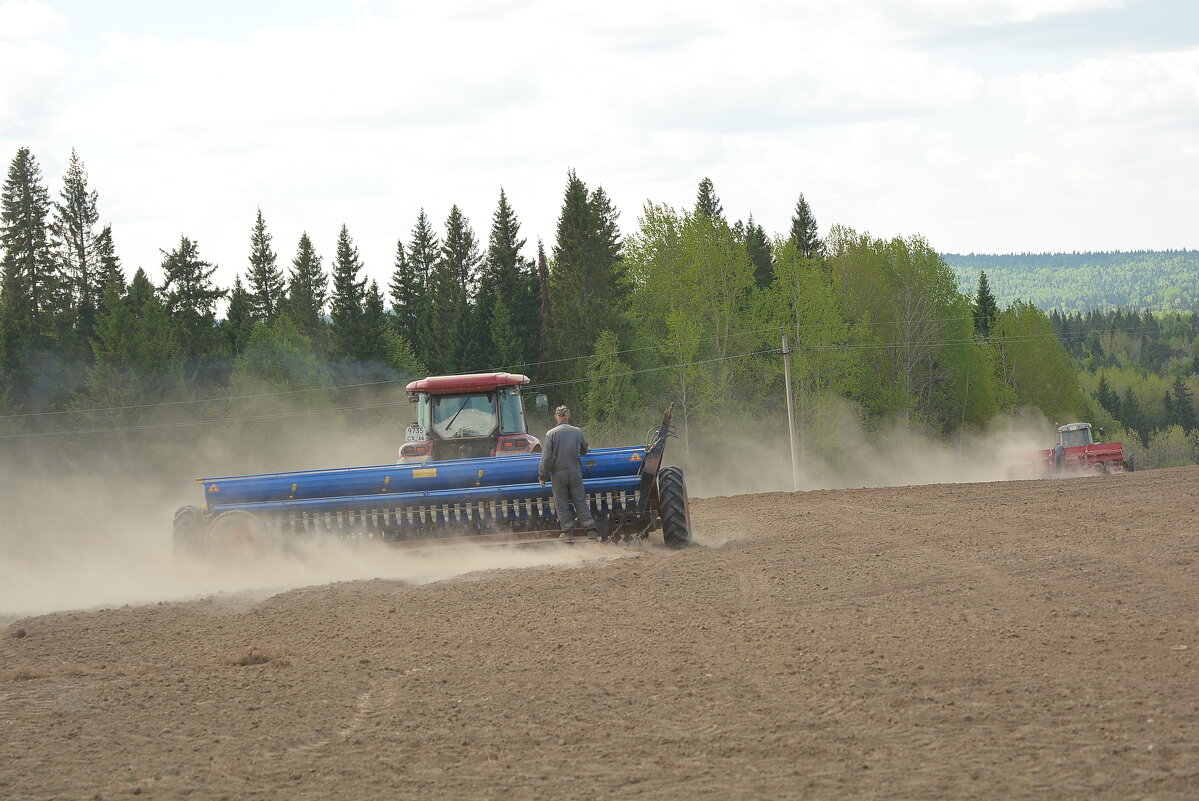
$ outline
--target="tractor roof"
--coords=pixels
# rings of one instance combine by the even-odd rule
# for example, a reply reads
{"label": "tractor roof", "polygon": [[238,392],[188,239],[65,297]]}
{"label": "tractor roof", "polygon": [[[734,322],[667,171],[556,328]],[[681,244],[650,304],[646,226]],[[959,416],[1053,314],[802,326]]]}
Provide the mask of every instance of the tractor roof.
{"label": "tractor roof", "polygon": [[1081,422],[1076,423],[1070,423],[1059,427],[1057,431],[1062,432],[1091,429],[1092,427],[1091,423]]}
{"label": "tractor roof", "polygon": [[489,391],[501,387],[528,384],[530,380],[526,375],[501,372],[499,373],[481,373],[444,376],[434,376],[409,383],[405,388],[410,392],[426,392],[433,395],[447,395]]}

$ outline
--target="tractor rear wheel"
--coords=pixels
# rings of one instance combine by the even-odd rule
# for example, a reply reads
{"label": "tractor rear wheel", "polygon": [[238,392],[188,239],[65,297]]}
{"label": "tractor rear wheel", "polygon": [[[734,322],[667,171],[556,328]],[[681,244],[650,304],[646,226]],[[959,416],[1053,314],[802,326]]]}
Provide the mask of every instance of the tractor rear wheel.
{"label": "tractor rear wheel", "polygon": [[662,521],[663,538],[666,545],[671,548],[682,548],[693,544],[690,523],[688,498],[683,473],[680,468],[672,466],[661,469],[658,475],[659,514]]}
{"label": "tractor rear wheel", "polygon": [[216,517],[209,528],[207,537],[209,556],[218,559],[251,559],[269,554],[277,549],[280,540],[268,528],[264,521],[250,512],[242,510],[235,510],[222,513]]}
{"label": "tractor rear wheel", "polygon": [[183,555],[194,558],[202,557],[204,550],[204,541],[205,531],[199,507],[189,505],[178,508],[175,513],[173,524],[173,544],[176,555]]}

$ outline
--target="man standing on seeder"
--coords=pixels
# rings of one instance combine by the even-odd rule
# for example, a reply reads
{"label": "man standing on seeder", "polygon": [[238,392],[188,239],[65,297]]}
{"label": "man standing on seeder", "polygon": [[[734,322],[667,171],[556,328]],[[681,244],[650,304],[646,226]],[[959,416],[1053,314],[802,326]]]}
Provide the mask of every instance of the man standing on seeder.
{"label": "man standing on seeder", "polygon": [[562,530],[561,541],[573,545],[577,518],[578,527],[585,528],[589,539],[598,540],[596,525],[586,500],[582,472],[581,455],[588,453],[590,449],[581,429],[570,424],[571,411],[564,405],[555,408],[556,426],[548,431],[543,440],[539,474],[540,486],[545,487],[548,479],[551,485],[553,498]]}

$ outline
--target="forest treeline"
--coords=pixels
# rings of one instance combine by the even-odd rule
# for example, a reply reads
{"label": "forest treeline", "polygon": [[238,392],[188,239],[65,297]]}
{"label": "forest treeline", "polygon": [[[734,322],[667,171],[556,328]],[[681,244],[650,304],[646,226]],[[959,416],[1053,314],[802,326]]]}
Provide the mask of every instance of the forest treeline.
{"label": "forest treeline", "polygon": [[1003,305],[1021,298],[1047,311],[1083,314],[1091,310],[1108,311],[1118,309],[1199,312],[1199,250],[1173,250],[1169,251],[1150,251],[1019,254],[944,254],[965,292],[975,285],[980,272],[986,272],[996,297]]}
{"label": "forest treeline", "polygon": [[[232,286],[217,287],[200,243],[186,235],[163,246],[160,284],[139,268],[128,274],[118,256],[119,233],[101,223],[99,196],[73,152],[55,200],[31,151],[20,149],[9,166],[0,202],[3,279],[0,285],[0,444],[40,442],[67,450],[87,437],[181,426],[239,424],[237,436],[262,437],[302,416],[334,415],[391,436],[407,421],[402,383],[419,375],[497,369],[525,372],[534,378],[529,388],[571,405],[597,442],[626,442],[673,401],[685,459],[715,454],[741,435],[785,448],[786,405],[780,335],[789,335],[795,402],[805,454],[833,462],[846,419],[870,431],[895,423],[941,437],[984,428],[1002,413],[1033,406],[1052,420],[1094,419],[1130,436],[1148,453],[1155,437],[1178,437],[1194,453],[1195,333],[1193,315],[1051,316],[1026,299],[999,306],[983,273],[975,293],[963,293],[947,260],[920,236],[883,239],[834,225],[821,236],[812,207],[798,194],[789,232],[771,237],[751,215],[731,220],[710,179],[700,180],[694,204],[684,209],[647,201],[630,233],[619,230],[617,209],[604,189],[568,172],[553,242],[531,246],[503,189],[483,237],[456,205],[438,226],[423,209],[408,231],[399,233],[388,282],[368,281],[348,223],[340,228],[334,253],[319,254],[306,232],[282,258],[262,209],[247,221],[247,256]],[[1157,407],[1173,391],[1173,411]]]}

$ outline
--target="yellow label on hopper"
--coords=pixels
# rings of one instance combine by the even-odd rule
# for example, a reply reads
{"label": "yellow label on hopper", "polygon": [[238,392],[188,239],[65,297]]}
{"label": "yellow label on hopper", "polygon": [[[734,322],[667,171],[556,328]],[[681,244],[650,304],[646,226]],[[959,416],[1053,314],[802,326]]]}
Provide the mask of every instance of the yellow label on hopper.
{"label": "yellow label on hopper", "polygon": [[413,470],[412,477],[415,478],[429,478],[436,477],[437,473],[437,468],[419,468]]}

